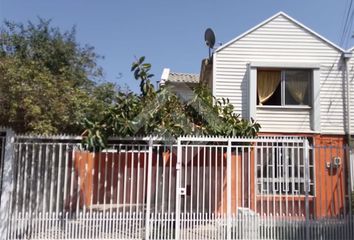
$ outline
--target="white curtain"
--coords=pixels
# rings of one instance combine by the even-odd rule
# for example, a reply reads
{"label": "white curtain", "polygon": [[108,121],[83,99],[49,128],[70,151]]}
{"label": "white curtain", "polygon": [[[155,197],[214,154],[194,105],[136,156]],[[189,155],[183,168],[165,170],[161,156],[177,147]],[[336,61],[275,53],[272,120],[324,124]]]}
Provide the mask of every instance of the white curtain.
{"label": "white curtain", "polygon": [[293,99],[299,104],[304,104],[305,96],[308,90],[309,80],[309,73],[305,71],[287,71],[285,80],[286,82],[286,87]]}

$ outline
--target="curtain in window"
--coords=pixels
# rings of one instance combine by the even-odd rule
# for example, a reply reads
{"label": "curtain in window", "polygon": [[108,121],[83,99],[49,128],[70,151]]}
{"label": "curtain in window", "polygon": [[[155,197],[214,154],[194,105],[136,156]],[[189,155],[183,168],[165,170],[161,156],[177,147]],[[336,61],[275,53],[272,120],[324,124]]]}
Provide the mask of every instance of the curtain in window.
{"label": "curtain in window", "polygon": [[280,71],[258,71],[257,74],[257,86],[258,94],[259,104],[262,105],[273,95],[277,88],[280,82],[281,78],[281,76]]}
{"label": "curtain in window", "polygon": [[286,78],[286,87],[293,99],[299,104],[304,104],[305,96],[308,90],[309,80],[309,73],[304,71],[288,71],[287,70],[285,80]]}

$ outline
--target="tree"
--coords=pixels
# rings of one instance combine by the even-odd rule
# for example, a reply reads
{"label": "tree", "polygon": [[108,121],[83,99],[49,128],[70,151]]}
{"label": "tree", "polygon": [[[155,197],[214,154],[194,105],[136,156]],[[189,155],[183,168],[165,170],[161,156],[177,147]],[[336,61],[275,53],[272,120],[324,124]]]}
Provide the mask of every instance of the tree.
{"label": "tree", "polygon": [[106,147],[108,136],[157,135],[171,137],[177,137],[183,135],[207,135],[230,136],[241,136],[252,137],[256,135],[260,129],[260,125],[252,120],[241,119],[238,115],[234,113],[234,108],[228,99],[215,99],[207,87],[201,84],[194,91],[194,97],[188,102],[183,101],[175,94],[167,88],[163,88],[155,90],[150,78],[154,75],[150,74],[151,64],[144,62],[146,58],[142,57],[133,63],[132,68],[136,80],[140,81],[140,95],[132,93],[123,94],[119,94],[116,104],[107,109],[101,121],[96,122],[90,119],[85,119],[86,136],[84,139],[84,144],[90,151],[99,150]]}
{"label": "tree", "polygon": [[68,133],[77,134],[82,132],[82,126],[78,123],[84,118],[99,119],[101,112],[114,102],[115,85],[108,83],[97,85],[97,81],[102,78],[102,70],[97,64],[98,55],[94,52],[94,48],[88,45],[82,46],[75,40],[75,27],[68,31],[62,32],[57,27],[51,27],[49,20],[39,19],[37,25],[29,21],[26,25],[5,21],[0,30],[0,125],[12,127],[18,133],[31,132],[43,134]]}

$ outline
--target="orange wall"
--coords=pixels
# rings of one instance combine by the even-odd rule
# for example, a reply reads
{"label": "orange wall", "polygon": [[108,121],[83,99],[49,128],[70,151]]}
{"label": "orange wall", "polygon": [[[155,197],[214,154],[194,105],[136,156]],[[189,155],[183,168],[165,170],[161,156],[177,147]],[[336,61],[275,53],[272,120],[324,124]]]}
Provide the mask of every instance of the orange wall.
{"label": "orange wall", "polygon": [[[75,205],[78,198],[80,208],[98,204],[129,204],[135,206],[145,204],[146,190],[148,153],[129,152],[111,153],[93,153],[83,151],[74,153],[74,160],[75,172],[74,176],[78,189],[73,190],[80,194],[68,197],[68,202],[72,201]],[[157,162],[157,154],[153,152],[153,167],[155,167]],[[156,172],[152,170],[152,182],[156,182]],[[152,191],[154,191],[154,184],[152,184]],[[160,158],[162,164],[163,158]],[[76,206],[71,207],[75,208]]]}
{"label": "orange wall", "polygon": [[[345,197],[348,193],[347,170],[348,160],[345,152],[343,148],[346,143],[346,137],[343,135],[330,135],[308,134],[294,134],[264,133],[259,135],[290,136],[295,136],[312,138],[313,144],[316,147],[314,151],[315,183],[315,196],[310,199],[310,214],[317,217],[336,216],[343,214],[345,214],[349,206],[346,206],[346,201]],[[341,157],[341,164],[338,169],[332,168],[327,168],[326,165],[335,157]],[[305,213],[302,209],[300,213]]]}
{"label": "orange wall", "polygon": [[[140,174],[144,174],[144,167],[147,162],[147,153],[138,155],[134,153],[118,153],[96,154],[94,159],[92,153],[78,152],[75,155],[75,168],[81,179],[80,187],[80,208],[84,205],[110,203],[144,203],[146,200],[144,195],[146,190],[143,186],[143,182],[139,183],[141,187],[137,189],[135,185],[128,185],[124,196],[122,178],[120,187],[109,183],[118,183],[117,175],[124,176],[124,169],[139,169]],[[316,148],[314,154],[315,196],[309,196],[310,214],[317,217],[334,216],[346,213],[345,196],[347,192],[347,173],[345,172],[347,161],[343,148],[345,141],[345,136],[290,134],[295,136],[311,137],[315,146],[326,146],[327,148]],[[239,207],[251,208],[261,214],[269,212],[281,215],[287,211],[300,216],[305,214],[305,201],[304,196],[298,196],[256,195],[255,182],[255,162],[253,150],[250,150],[249,159],[247,154],[243,157],[232,152],[231,177],[231,208],[233,213],[237,213]],[[221,166],[223,173],[223,186],[215,186],[221,183],[220,175],[218,180],[212,179],[210,189],[213,195],[208,204],[214,213],[226,213],[227,203],[226,153],[219,152],[207,155],[210,167]],[[176,166],[176,155],[165,152],[160,158],[154,152],[153,163],[155,167],[158,158],[161,162],[156,166]],[[325,164],[338,156],[343,161],[338,169],[328,169]],[[209,154],[201,152],[196,156],[191,156],[193,165],[203,167],[203,162],[197,162],[204,158],[203,154]],[[107,174],[107,183],[103,182],[105,171],[111,172],[113,162],[115,162],[113,174]],[[188,193],[182,198],[189,200],[194,193]],[[97,166],[98,158],[107,159],[107,161],[101,161],[101,166]],[[156,174],[153,170],[152,183],[156,181]],[[85,167],[88,172],[95,170],[97,174],[86,174]],[[132,166],[132,159],[140,159],[138,160]],[[101,176],[99,181],[98,174],[99,167]],[[190,168],[190,165],[184,165],[183,168]],[[180,187],[188,187],[188,183]],[[117,199],[117,191],[119,191],[119,199]],[[273,134],[279,136],[288,134]],[[197,189],[195,185],[189,188]],[[168,159],[173,160],[171,165]],[[154,183],[151,190],[154,191]],[[242,169],[244,174],[242,179]],[[133,195],[128,194],[132,191]]]}
{"label": "orange wall", "polygon": [[[309,210],[311,215],[315,217],[338,216],[346,213],[349,206],[346,206],[346,201],[345,197],[348,191],[347,175],[347,157],[343,148],[346,142],[344,136],[335,135],[287,134],[277,134],[273,134],[273,136],[295,136],[312,138],[313,145],[322,147],[314,149],[315,196],[309,196]],[[300,216],[305,215],[305,196],[290,196],[269,195],[267,196],[257,195],[256,204],[255,203],[256,189],[254,189],[256,177],[253,170],[255,168],[253,154],[251,154],[250,165],[250,187],[248,187],[247,172],[245,178],[246,181],[242,182],[241,174],[242,164],[242,157],[233,155],[232,158],[232,212],[236,213],[238,207],[247,207],[252,209],[262,215],[268,212],[281,215],[287,212]],[[334,157],[340,157],[342,162],[338,169],[330,168],[326,168],[326,163],[331,161]],[[223,209],[219,209],[217,213],[226,213],[227,200],[226,187],[224,187],[224,198]],[[247,159],[245,159],[243,168],[247,170]],[[266,136],[271,136],[268,132]],[[241,191],[243,185],[243,191]]]}
{"label": "orange wall", "polygon": [[[327,148],[315,149],[316,188],[316,202],[315,210],[316,216],[321,216],[319,217],[344,214],[346,209],[345,202],[345,196],[348,192],[347,185],[348,187],[347,176],[346,167],[348,162],[346,154],[343,148],[346,139],[342,136],[327,136],[315,135],[314,140],[316,146],[326,146]],[[341,165],[337,168],[327,168],[326,164],[331,161],[335,157],[341,157]]]}

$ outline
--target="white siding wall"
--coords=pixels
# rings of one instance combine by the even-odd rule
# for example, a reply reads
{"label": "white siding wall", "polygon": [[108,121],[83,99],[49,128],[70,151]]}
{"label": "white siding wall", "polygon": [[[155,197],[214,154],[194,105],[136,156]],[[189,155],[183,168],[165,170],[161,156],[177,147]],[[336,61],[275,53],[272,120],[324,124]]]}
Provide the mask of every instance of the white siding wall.
{"label": "white siding wall", "polygon": [[[306,63],[319,64],[320,68],[321,92],[320,96],[321,100],[321,132],[331,134],[344,134],[343,107],[342,72],[340,69],[341,52],[286,18],[281,15],[221,50],[217,52],[215,56],[214,93],[215,97],[228,97],[235,106],[237,112],[246,118],[248,111],[248,77],[247,64],[252,62],[289,63]],[[283,112],[277,110],[275,115],[273,110],[266,111],[261,109],[257,113],[257,119],[263,127],[262,131],[279,132],[287,132],[286,127],[278,128],[279,124],[289,127],[289,131],[310,132],[310,125],[304,126],[304,124],[310,124],[309,115],[302,112],[298,115],[292,110],[286,110],[285,108]],[[298,123],[294,125],[295,119]]]}
{"label": "white siding wall", "polygon": [[[349,69],[349,75],[350,91],[349,96],[350,94],[350,104],[351,126],[351,134],[354,134],[354,56],[352,56],[352,57],[349,61],[348,65]],[[352,54],[354,54],[354,52],[352,49]]]}
{"label": "white siding wall", "polygon": [[310,126],[311,122],[310,113],[310,109],[291,109],[269,108],[257,108],[257,120],[261,123],[262,131],[265,132],[274,132],[276,127],[277,132],[287,132],[291,133],[304,132],[311,132]]}

